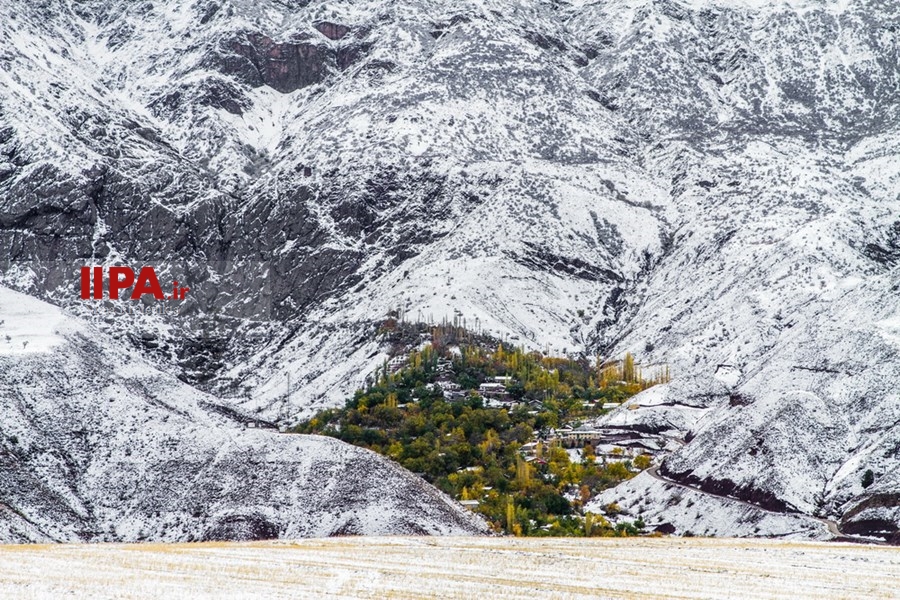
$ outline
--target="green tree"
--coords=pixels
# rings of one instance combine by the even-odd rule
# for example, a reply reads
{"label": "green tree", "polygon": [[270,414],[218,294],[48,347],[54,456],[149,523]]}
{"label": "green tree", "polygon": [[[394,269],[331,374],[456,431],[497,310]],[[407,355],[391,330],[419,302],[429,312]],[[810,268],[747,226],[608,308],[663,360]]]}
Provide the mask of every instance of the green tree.
{"label": "green tree", "polygon": [[867,488],[873,484],[875,480],[874,473],[871,469],[867,469],[863,475],[861,484],[863,488]]}

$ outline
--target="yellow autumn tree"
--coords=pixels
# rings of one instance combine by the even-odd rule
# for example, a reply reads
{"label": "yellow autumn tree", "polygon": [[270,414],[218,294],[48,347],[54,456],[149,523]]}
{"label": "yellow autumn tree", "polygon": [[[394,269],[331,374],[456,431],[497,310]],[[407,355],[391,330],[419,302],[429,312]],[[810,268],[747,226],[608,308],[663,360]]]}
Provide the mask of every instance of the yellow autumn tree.
{"label": "yellow autumn tree", "polygon": [[585,514],[584,526],[585,536],[590,537],[592,533],[593,525],[593,514],[589,512]]}
{"label": "yellow autumn tree", "polygon": [[636,375],[633,355],[630,352],[625,355],[622,372],[623,380],[628,383],[632,383],[636,381]]}
{"label": "yellow autumn tree", "polygon": [[646,454],[641,454],[633,459],[633,466],[640,470],[644,470],[648,469],[651,465],[652,461],[650,456]]}
{"label": "yellow autumn tree", "polygon": [[512,497],[508,495],[507,499],[506,516],[506,528],[508,533],[514,533],[514,529],[517,524],[515,517],[515,506]]}
{"label": "yellow autumn tree", "polygon": [[498,433],[493,429],[489,429],[485,434],[485,439],[478,445],[484,454],[491,454],[493,453],[502,446],[502,441]]}
{"label": "yellow autumn tree", "polygon": [[529,485],[531,481],[530,466],[521,456],[516,456],[516,479],[521,489],[526,489]]}

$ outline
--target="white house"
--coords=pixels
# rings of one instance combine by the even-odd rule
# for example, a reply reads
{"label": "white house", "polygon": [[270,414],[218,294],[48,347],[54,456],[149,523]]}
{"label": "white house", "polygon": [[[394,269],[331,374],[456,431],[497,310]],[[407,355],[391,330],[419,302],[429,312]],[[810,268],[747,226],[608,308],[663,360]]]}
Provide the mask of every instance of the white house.
{"label": "white house", "polygon": [[499,383],[489,383],[482,383],[479,387],[479,394],[486,398],[507,399],[508,395],[505,384]]}

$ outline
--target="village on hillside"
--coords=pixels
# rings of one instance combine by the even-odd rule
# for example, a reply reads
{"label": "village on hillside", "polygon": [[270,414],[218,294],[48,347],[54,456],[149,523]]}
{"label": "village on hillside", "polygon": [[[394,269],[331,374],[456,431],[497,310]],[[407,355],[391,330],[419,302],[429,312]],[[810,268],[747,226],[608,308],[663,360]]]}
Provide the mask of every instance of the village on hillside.
{"label": "village on hillside", "polygon": [[485,516],[496,530],[518,535],[635,535],[644,533],[642,522],[625,520],[614,505],[599,515],[585,514],[581,508],[596,494],[650,467],[659,453],[671,450],[674,442],[660,435],[595,424],[599,417],[624,405],[634,394],[669,380],[669,369],[664,365],[641,367],[630,353],[618,360],[553,357],[473,333],[454,323],[434,327],[388,319],[378,333],[390,350],[390,358],[366,378],[365,387],[357,391],[344,408],[323,411],[297,427],[294,432],[330,435],[388,456]]}
{"label": "village on hillside", "polygon": [[[643,454],[654,457],[661,452],[674,450],[673,442],[662,441],[658,435],[644,434],[620,427],[598,427],[593,424],[594,417],[622,406],[624,401],[599,401],[583,400],[582,405],[584,414],[554,428],[538,433],[537,439],[522,445],[523,454],[530,460],[534,460],[534,449],[540,444],[558,444],[569,450],[591,446],[596,455],[612,461]],[[437,391],[449,402],[458,401],[475,396],[480,397],[485,407],[509,410],[525,407],[533,414],[538,414],[544,399],[525,398],[511,393],[510,389],[523,384],[510,374],[489,376],[475,388],[465,389],[457,382],[453,358],[439,357],[436,362],[436,379],[425,386],[429,391]],[[595,360],[601,374],[600,386],[626,388],[638,381],[642,390],[658,383],[667,383],[670,377],[668,366],[655,366],[655,377],[648,381],[643,379],[640,365],[635,364],[631,354],[620,360]],[[379,370],[382,374],[385,368],[389,374],[397,374],[410,364],[411,354],[402,354],[391,357]],[[435,336],[443,333],[441,328],[432,328],[432,331],[417,334],[420,350],[432,345]],[[451,356],[458,346],[452,346],[448,349]],[[370,380],[379,376],[377,372],[370,375]]]}

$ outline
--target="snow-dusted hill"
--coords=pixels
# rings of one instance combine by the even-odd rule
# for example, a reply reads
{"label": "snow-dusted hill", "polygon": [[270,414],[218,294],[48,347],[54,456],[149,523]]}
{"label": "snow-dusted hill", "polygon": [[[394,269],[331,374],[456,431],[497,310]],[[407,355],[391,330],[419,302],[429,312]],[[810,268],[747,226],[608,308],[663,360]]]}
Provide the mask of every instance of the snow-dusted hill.
{"label": "snow-dusted hill", "polygon": [[[897,531],[899,431],[897,262],[900,257],[899,6],[892,2],[660,0],[313,2],[51,0],[0,4],[0,239],[5,284],[85,313],[77,294],[77,266],[102,263],[152,264],[192,287],[182,315],[167,320],[110,318],[103,329],[138,348],[157,366],[264,419],[288,422],[323,405],[339,403],[385,355],[371,335],[387,311],[401,308],[411,320],[454,319],[532,347],[609,356],[631,350],[646,362],[669,362],[675,377],[661,406],[639,408],[628,415],[629,424],[668,430],[689,440],[660,470],[664,475],[767,506],[841,518],[861,532]],[[875,483],[863,489],[863,474],[871,469]]]}
{"label": "snow-dusted hill", "polygon": [[63,314],[58,308],[0,287],[0,415],[0,538],[4,543],[23,541],[183,541],[325,536],[339,534],[459,534],[483,532],[486,527],[479,519],[415,476],[375,454],[328,438],[282,434],[155,369],[133,349],[117,344],[96,329]]}

